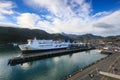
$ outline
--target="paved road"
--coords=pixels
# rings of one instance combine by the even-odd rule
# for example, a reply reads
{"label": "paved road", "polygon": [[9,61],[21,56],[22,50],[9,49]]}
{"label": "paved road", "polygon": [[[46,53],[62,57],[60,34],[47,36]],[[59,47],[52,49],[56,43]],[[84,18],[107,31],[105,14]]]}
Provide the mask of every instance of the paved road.
{"label": "paved road", "polygon": [[114,65],[115,65],[114,68],[116,67],[117,68],[117,72],[115,73],[119,74],[120,72],[120,60],[119,56],[120,58],[120,53],[116,53],[111,55],[110,56],[105,58],[102,60],[101,60],[98,62],[87,68],[82,71],[80,71],[74,75],[67,79],[68,80],[117,80],[119,79],[110,78],[99,74],[98,71],[99,70],[109,72],[113,71],[111,70],[113,66]]}

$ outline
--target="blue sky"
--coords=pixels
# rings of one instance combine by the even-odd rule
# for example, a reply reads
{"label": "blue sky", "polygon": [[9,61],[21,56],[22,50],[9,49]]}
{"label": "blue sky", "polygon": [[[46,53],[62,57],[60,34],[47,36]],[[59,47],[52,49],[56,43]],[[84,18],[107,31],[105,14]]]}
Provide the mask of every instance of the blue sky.
{"label": "blue sky", "polygon": [[44,30],[50,33],[59,33],[64,32],[70,34],[83,34],[90,33],[98,35],[106,36],[115,35],[120,35],[120,11],[120,0],[0,0],[0,26],[20,27],[21,28],[40,29]]}

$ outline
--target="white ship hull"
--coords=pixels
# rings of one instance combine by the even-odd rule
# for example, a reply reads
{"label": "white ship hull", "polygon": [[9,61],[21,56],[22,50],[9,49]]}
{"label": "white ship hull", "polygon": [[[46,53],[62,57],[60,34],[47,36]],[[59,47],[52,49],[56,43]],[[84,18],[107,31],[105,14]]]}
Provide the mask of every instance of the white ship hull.
{"label": "white ship hull", "polygon": [[58,50],[67,49],[69,47],[63,47],[61,48],[54,48],[42,49],[32,49],[26,50],[22,50],[21,49],[22,53],[26,53],[37,52],[43,52],[47,51]]}
{"label": "white ship hull", "polygon": [[60,47],[31,47],[26,45],[28,44],[22,44],[24,45],[19,45],[19,47],[21,50],[22,51],[32,51],[37,50],[42,51],[51,50],[55,50],[64,49],[68,48],[68,46]]}
{"label": "white ship hull", "polygon": [[25,44],[19,45],[20,50],[24,53],[31,52],[43,51],[56,50],[65,49],[69,47],[70,43],[66,42],[62,42],[56,43],[55,41],[49,40],[38,40],[34,39],[32,42],[28,42],[28,44]]}

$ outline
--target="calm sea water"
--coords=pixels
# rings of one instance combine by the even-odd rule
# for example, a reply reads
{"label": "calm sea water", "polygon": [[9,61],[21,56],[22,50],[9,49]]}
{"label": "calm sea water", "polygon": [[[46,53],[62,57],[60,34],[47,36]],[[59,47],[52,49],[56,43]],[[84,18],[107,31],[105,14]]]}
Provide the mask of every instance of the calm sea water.
{"label": "calm sea water", "polygon": [[70,74],[96,61],[101,59],[102,58],[107,56],[102,54],[101,54],[97,51],[99,50],[94,50],[75,53],[75,54],[61,56],[45,59],[36,61],[25,63],[21,65],[22,64],[19,64],[15,66],[11,66],[6,63],[8,63],[8,59],[11,58],[15,56],[19,56],[20,54],[18,53],[18,49],[9,47],[10,48],[3,47],[5,48],[0,48],[0,80],[61,80],[66,76],[69,74]]}

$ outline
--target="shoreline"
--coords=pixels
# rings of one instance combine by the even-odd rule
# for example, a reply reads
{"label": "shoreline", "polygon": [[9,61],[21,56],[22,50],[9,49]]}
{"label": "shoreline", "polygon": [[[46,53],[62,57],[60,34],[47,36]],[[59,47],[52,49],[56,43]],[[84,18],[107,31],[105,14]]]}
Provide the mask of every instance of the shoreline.
{"label": "shoreline", "polygon": [[[92,64],[89,65],[84,67],[85,67],[79,70],[74,72],[74,73],[70,74],[64,78],[64,80],[85,80],[84,78],[86,78],[86,77],[89,78],[89,80],[90,80],[90,77],[88,77],[90,73],[91,74],[91,72],[95,72],[97,67],[99,69],[104,71],[107,71],[108,70],[108,68],[112,64],[112,62],[114,62],[113,59],[115,59],[117,56],[120,56],[120,53],[116,53],[106,56],[106,57],[102,58],[101,59],[95,62],[92,63]],[[106,63],[107,62],[107,63]],[[97,73],[98,74],[98,73]],[[86,80],[87,80],[87,79]]]}

